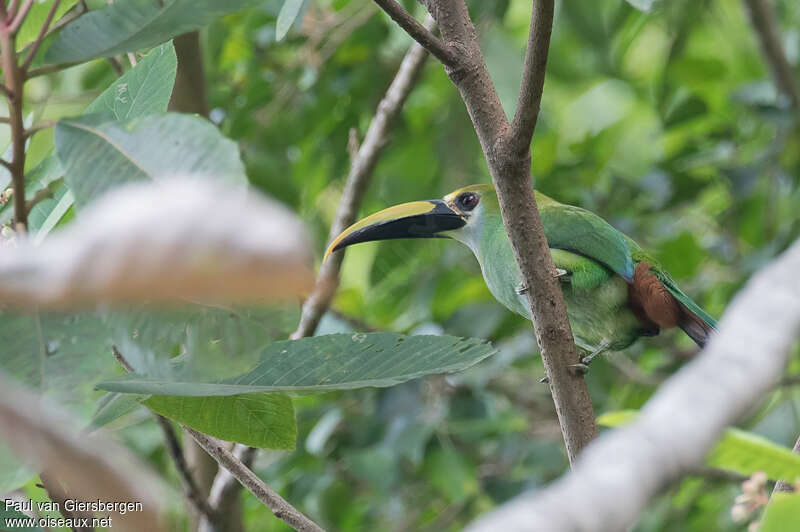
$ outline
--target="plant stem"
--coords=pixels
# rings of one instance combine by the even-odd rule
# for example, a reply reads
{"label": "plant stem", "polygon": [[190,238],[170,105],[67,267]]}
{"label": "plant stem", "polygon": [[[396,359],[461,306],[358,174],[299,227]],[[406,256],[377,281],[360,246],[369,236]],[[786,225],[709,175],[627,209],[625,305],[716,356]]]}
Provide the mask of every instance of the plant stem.
{"label": "plant stem", "polygon": [[24,76],[17,63],[15,32],[10,27],[4,25],[0,30],[0,50],[7,94],[12,143],[12,157],[8,167],[11,173],[14,196],[14,204],[15,224],[18,230],[27,230],[27,211],[25,203],[25,186],[24,177],[25,155],[25,136],[22,103]]}

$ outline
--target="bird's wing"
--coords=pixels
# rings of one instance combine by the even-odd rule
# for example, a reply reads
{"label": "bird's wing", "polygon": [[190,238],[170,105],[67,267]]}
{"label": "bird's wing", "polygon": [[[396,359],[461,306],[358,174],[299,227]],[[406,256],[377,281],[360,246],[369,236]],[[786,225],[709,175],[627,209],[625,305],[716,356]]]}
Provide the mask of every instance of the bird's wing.
{"label": "bird's wing", "polygon": [[553,202],[540,206],[540,214],[549,247],[573,252],[597,261],[624,278],[630,283],[633,278],[635,265],[632,255],[632,251],[625,236],[604,220],[592,212],[576,207]]}

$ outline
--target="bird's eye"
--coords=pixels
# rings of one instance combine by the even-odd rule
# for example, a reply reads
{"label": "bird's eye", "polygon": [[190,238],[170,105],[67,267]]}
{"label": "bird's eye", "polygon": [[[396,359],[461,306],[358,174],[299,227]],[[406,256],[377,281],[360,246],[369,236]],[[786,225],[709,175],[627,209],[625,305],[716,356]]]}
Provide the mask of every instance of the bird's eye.
{"label": "bird's eye", "polygon": [[473,192],[467,192],[462,194],[457,197],[457,204],[459,208],[463,211],[470,211],[474,209],[478,204],[480,200],[480,196]]}

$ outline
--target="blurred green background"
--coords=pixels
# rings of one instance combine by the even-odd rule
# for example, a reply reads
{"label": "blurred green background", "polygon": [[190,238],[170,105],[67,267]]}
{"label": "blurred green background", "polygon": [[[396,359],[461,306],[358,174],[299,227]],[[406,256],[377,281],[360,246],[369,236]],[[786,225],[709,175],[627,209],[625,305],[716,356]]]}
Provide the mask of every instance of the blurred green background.
{"label": "blurred green background", "polygon": [[[654,252],[687,293],[717,318],[747,278],[800,236],[800,128],[784,100],[778,97],[741,3],[735,0],[679,0],[656,3],[645,13],[620,0],[571,0],[558,3],[541,113],[533,144],[534,185],[553,198],[592,210]],[[331,530],[457,530],[481,513],[523,491],[543,485],[566,471],[567,461],[547,385],[536,382],[544,374],[529,323],[509,313],[491,298],[470,251],[453,242],[414,240],[368,244],[349,248],[343,269],[341,289],[319,332],[377,329],[417,333],[442,333],[489,338],[500,353],[464,374],[419,380],[387,389],[370,389],[302,397],[295,401],[300,432],[296,452],[262,451],[255,469],[284,496]],[[212,122],[240,145],[251,182],[294,208],[312,229],[319,261],[348,169],[347,132],[355,127],[362,135],[411,40],[368,0],[311,0],[284,41],[275,42],[275,24],[282,0],[268,0],[260,8],[227,17],[202,32]],[[490,181],[481,151],[462,102],[439,64],[430,59],[389,140],[360,213],[367,214],[399,202],[439,197],[462,185]],[[594,362],[587,380],[597,413],[640,407],[662,381],[691,356],[694,344],[680,332],[641,341],[625,352]],[[746,530],[747,523],[735,523],[729,514],[740,485],[715,475],[701,475],[676,483],[651,505],[634,530]],[[513,113],[530,19],[530,0],[477,0],[470,3],[489,68],[507,113]],[[31,85],[31,97],[47,100],[50,114],[63,115],[72,105],[76,111],[116,77],[107,63],[99,61]],[[791,446],[800,431],[797,390],[783,385],[742,424],[780,444]],[[126,441],[158,468],[172,471],[153,417],[141,413],[120,430]],[[800,4],[794,0],[775,1],[787,55],[796,68],[800,62]],[[287,529],[249,495],[244,500],[246,530]],[[38,135],[33,145],[50,146],[52,133]],[[407,0],[406,6],[422,18],[419,4]],[[176,523],[186,519],[176,501]],[[789,372],[800,370],[797,356]]]}

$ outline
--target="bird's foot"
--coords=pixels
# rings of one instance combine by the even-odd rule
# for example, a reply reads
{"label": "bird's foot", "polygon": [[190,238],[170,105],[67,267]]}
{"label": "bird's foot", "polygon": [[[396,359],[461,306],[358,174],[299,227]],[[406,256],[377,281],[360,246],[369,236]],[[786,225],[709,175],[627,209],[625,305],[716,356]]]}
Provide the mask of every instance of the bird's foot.
{"label": "bird's foot", "polygon": [[582,362],[577,364],[572,364],[567,366],[574,376],[583,376],[587,374],[589,370],[589,365]]}
{"label": "bird's foot", "polygon": [[540,384],[541,383],[545,383],[545,384],[549,383],[549,378],[546,376],[545,376],[539,379]]}
{"label": "bird's foot", "polygon": [[515,291],[518,295],[522,295],[528,292],[529,288],[525,282],[521,282],[520,284],[515,287]]}
{"label": "bird's foot", "polygon": [[556,268],[554,273],[554,277],[557,278],[563,282],[568,282],[569,280],[570,272],[567,270],[559,268]]}

